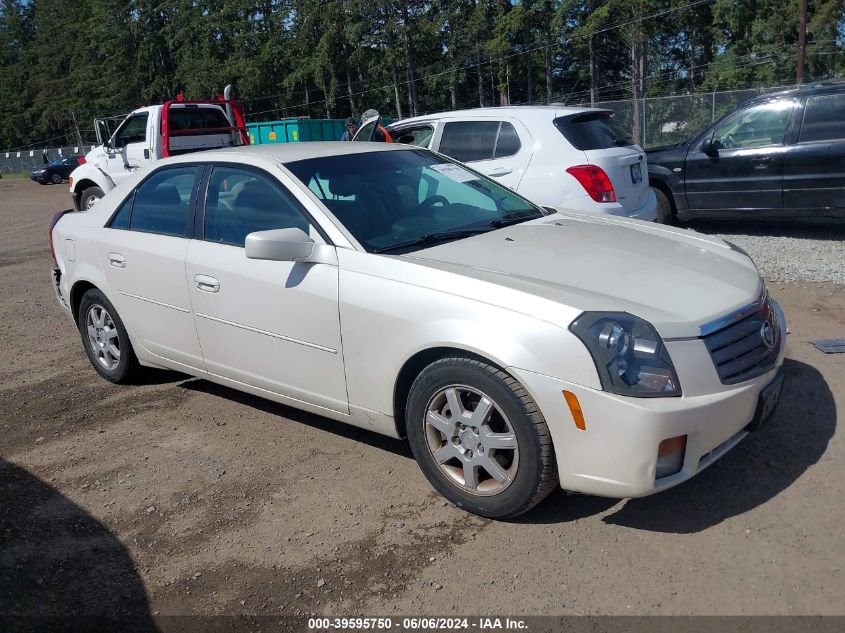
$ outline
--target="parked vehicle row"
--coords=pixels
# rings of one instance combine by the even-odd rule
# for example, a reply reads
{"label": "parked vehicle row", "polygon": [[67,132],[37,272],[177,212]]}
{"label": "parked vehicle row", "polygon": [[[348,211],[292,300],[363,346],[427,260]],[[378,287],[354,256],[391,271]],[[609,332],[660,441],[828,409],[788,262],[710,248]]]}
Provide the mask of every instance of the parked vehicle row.
{"label": "parked vehicle row", "polygon": [[[395,142],[429,148],[462,162],[540,205],[653,221],[656,216],[656,200],[648,185],[645,152],[616,124],[610,111],[552,106],[483,108],[428,115],[403,120],[386,127]],[[360,141],[374,140],[378,119],[364,121],[354,140]]]}
{"label": "parked vehicle row", "polygon": [[[77,325],[90,363],[103,378],[118,383],[131,381],[141,366],[170,368],[393,437],[406,437],[423,473],[442,495],[468,511],[491,517],[517,516],[541,501],[554,487],[612,497],[636,497],[667,489],[697,474],[769,420],[782,391],[786,325],[783,314],[747,255],[719,239],[639,221],[540,206],[473,169],[424,148],[404,144],[328,142],[214,150],[164,159],[121,180],[100,202],[84,212],[56,214],[49,232],[56,299]],[[432,125],[441,148],[447,123]],[[630,178],[629,162],[612,173]],[[645,186],[632,180],[626,191]]]}

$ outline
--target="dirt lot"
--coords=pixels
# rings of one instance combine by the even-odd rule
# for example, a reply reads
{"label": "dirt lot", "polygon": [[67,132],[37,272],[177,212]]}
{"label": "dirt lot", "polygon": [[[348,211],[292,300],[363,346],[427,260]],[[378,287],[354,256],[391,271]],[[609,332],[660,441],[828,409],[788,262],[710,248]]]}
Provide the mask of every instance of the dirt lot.
{"label": "dirt lot", "polygon": [[807,344],[809,339],[845,337],[845,286],[777,283],[771,286],[789,319],[788,386],[776,416],[762,434],[754,436],[697,478],[661,495],[623,502],[556,492],[530,514],[510,523],[482,520],[448,505],[434,493],[417,468],[405,444],[175,373],[153,373],[146,385],[118,388],[98,378],[85,359],[77,331],[56,306],[49,280],[48,223],[53,211],[70,206],[66,187],[0,179],[0,336],[2,388],[0,399],[0,614],[32,613],[253,614],[844,614],[845,504],[845,444],[836,424],[845,415],[845,355],[824,355]]}

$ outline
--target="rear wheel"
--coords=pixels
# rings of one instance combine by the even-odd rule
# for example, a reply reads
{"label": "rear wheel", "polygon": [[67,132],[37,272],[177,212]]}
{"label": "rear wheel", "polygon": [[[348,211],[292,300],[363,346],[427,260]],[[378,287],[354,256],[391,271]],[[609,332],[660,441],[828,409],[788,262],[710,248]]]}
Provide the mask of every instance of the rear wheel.
{"label": "rear wheel", "polygon": [[666,194],[660,189],[653,187],[657,202],[657,214],[654,222],[670,225],[675,223],[675,217],[672,202]]}
{"label": "rear wheel", "polygon": [[406,426],[411,449],[423,472],[438,492],[457,505],[473,513],[492,518],[512,517],[524,513],[545,498],[557,484],[555,461],[550,435],[544,419],[533,399],[515,379],[492,365],[474,359],[456,357],[439,360],[425,368],[413,383],[406,409]]}
{"label": "rear wheel", "polygon": [[60,174],[58,173],[53,173],[50,178],[50,181],[54,184],[61,184],[62,182],[62,178]]}
{"label": "rear wheel", "polygon": [[94,369],[106,380],[116,383],[126,383],[131,381],[139,372],[139,365],[131,345],[126,329],[114,307],[99,289],[92,288],[85,293],[81,300],[78,315],[78,326],[86,353]]}
{"label": "rear wheel", "polygon": [[80,200],[80,209],[85,210],[89,209],[101,198],[105,195],[102,189],[96,186],[92,186],[85,189],[82,194]]}

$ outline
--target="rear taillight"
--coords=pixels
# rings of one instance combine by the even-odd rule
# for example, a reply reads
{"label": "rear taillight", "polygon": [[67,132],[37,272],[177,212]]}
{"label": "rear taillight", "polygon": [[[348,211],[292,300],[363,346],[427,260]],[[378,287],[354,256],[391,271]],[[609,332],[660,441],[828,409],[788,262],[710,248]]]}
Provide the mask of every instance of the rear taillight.
{"label": "rear taillight", "polygon": [[571,167],[566,170],[571,175],[576,178],[592,199],[598,202],[605,203],[616,202],[616,198],[612,183],[603,169],[594,165],[580,165]]}
{"label": "rear taillight", "polygon": [[49,229],[48,235],[50,246],[50,252],[54,265],[58,265],[57,260],[55,255],[55,251],[53,239],[53,230],[56,225],[63,216],[65,214],[71,212],[71,210],[66,210],[55,213],[52,218]]}
{"label": "rear taillight", "polygon": [[81,165],[86,164],[86,159],[84,156],[80,156],[78,160],[78,165]]}

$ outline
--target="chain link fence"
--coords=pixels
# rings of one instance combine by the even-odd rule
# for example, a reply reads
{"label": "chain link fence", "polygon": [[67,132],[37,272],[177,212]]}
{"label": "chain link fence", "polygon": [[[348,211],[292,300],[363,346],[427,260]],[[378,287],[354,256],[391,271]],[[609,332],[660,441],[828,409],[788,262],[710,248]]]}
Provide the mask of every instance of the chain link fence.
{"label": "chain link fence", "polygon": [[28,172],[35,168],[58,158],[85,154],[94,147],[86,144],[85,146],[69,146],[8,151],[0,150],[0,174],[15,174],[23,172]]}
{"label": "chain link fence", "polygon": [[[639,110],[641,138],[637,139],[641,146],[649,148],[672,144],[683,141],[697,134],[742,103],[757,96],[790,88],[795,86],[776,86],[771,87],[644,98],[640,100]],[[34,168],[57,158],[87,153],[93,146],[69,146],[8,151],[0,149],[0,174],[28,172]],[[596,107],[612,110],[621,124],[629,133],[633,133],[634,99],[596,102]],[[579,103],[584,107],[590,103]]]}
{"label": "chain link fence", "polygon": [[[791,88],[795,86],[777,86],[771,87],[656,97],[647,97],[639,100],[640,139],[635,139],[645,149],[678,143],[694,136],[708,127],[723,116],[746,101],[758,96]],[[633,133],[635,108],[633,99],[625,100],[597,102],[594,106],[614,111],[616,119],[629,133]],[[588,106],[589,102],[578,104]]]}

